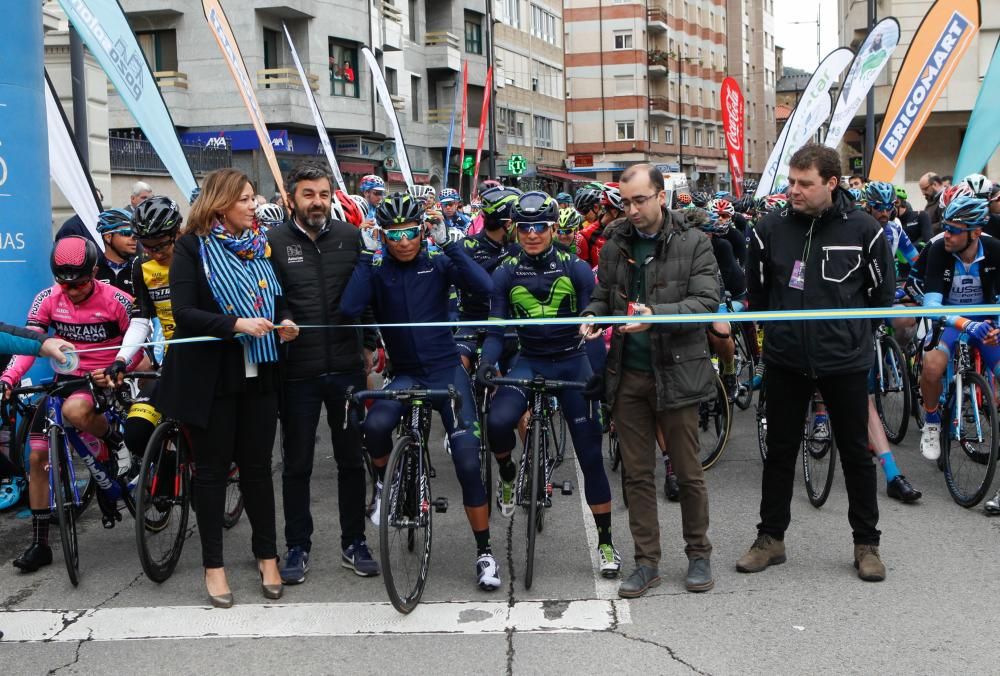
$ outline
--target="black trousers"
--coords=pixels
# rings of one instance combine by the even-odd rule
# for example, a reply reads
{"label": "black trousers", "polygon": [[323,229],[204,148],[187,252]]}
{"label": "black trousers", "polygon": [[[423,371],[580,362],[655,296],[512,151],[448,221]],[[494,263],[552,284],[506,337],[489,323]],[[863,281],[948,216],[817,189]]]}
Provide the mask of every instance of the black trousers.
{"label": "black trousers", "polygon": [[864,372],[831,376],[814,379],[799,373],[768,365],[765,378],[766,396],[768,404],[767,456],[763,472],[759,532],[782,540],[791,520],[790,506],[807,405],[817,388],[826,405],[836,445],[839,451],[849,502],[848,516],[855,544],[879,545],[877,493],[877,472],[868,448],[868,373]]}
{"label": "black trousers", "polygon": [[366,478],[364,469],[360,431],[353,426],[343,427],[346,387],[353,386],[355,390],[365,389],[366,381],[364,373],[332,374],[310,379],[284,382],[281,404],[283,462],[282,487],[286,543],[288,547],[298,546],[310,551],[313,521],[310,509],[310,485],[314,462],[316,434],[322,408],[325,404],[337,472],[338,497],[341,549],[347,548],[356,540],[364,539]]}
{"label": "black trousers", "polygon": [[272,450],[277,426],[277,393],[246,393],[216,397],[212,405],[212,420],[208,428],[188,426],[196,464],[195,485],[197,505],[196,513],[202,547],[203,565],[207,568],[223,567],[223,522],[228,476],[231,463],[235,461],[239,469],[240,485],[246,513],[252,529],[252,551],[257,560],[277,557],[274,494],[271,473]]}

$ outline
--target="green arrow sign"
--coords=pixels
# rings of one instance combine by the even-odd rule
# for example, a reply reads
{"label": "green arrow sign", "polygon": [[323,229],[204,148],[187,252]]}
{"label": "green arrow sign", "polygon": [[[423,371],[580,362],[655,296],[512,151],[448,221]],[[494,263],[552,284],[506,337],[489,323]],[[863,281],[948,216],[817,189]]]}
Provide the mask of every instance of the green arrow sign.
{"label": "green arrow sign", "polygon": [[520,176],[525,172],[527,165],[525,158],[521,155],[515,154],[510,157],[508,161],[507,166],[509,173],[515,176]]}

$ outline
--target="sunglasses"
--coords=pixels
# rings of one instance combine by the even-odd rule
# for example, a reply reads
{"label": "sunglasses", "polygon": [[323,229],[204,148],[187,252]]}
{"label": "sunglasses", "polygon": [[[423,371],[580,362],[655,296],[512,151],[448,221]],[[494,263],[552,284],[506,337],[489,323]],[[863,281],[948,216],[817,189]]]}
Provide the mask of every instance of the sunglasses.
{"label": "sunglasses", "polygon": [[886,212],[894,209],[895,205],[891,203],[868,202],[868,206],[873,210]]}
{"label": "sunglasses", "polygon": [[574,234],[578,232],[579,228],[557,228],[556,232],[560,235],[569,235]]}
{"label": "sunglasses", "polygon": [[175,241],[171,239],[159,244],[151,244],[141,240],[140,241],[144,250],[150,253],[159,253],[173,246]]}
{"label": "sunglasses", "polygon": [[91,283],[92,277],[88,276],[72,280],[65,280],[57,279],[56,281],[61,288],[68,289],[77,289],[85,286]]}
{"label": "sunglasses", "polygon": [[548,222],[517,222],[515,225],[519,232],[527,234],[530,233],[541,234],[552,227]]}
{"label": "sunglasses", "polygon": [[413,226],[406,228],[389,229],[383,231],[387,239],[393,242],[400,242],[405,238],[411,241],[417,239],[420,235],[420,226]]}
{"label": "sunglasses", "polygon": [[119,235],[128,238],[134,238],[136,237],[135,233],[132,229],[128,228],[126,229],[121,229],[113,231],[109,234],[115,235]]}
{"label": "sunglasses", "polygon": [[955,225],[948,223],[944,223],[942,227],[944,231],[950,234],[954,235],[958,235],[980,229],[979,228],[971,227],[967,227]]}

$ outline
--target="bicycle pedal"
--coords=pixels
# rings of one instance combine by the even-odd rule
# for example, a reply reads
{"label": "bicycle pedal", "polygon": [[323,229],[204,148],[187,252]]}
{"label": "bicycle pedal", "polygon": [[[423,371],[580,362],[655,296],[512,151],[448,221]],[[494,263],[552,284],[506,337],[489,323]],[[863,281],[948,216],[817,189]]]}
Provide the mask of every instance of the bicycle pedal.
{"label": "bicycle pedal", "polygon": [[446,513],[449,505],[447,497],[441,496],[434,500],[432,504],[433,504],[435,513]]}
{"label": "bicycle pedal", "polygon": [[562,482],[561,489],[561,495],[573,495],[573,487],[571,481],[567,481]]}

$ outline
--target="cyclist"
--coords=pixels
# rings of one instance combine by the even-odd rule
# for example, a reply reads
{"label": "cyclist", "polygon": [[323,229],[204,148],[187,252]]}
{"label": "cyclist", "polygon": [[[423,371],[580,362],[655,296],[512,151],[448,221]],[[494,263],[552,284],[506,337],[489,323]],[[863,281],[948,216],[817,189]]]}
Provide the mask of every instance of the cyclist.
{"label": "cyclist", "polygon": [[[438,322],[447,320],[448,292],[452,284],[473,293],[488,294],[493,290],[489,275],[469,257],[463,244],[449,241],[443,220],[434,219],[422,224],[425,209],[411,195],[395,193],[381,203],[375,215],[382,232],[386,254],[377,260],[368,252],[361,255],[343,295],[340,310],[345,319],[358,318],[370,306],[379,324]],[[433,388],[445,389],[453,385],[462,397],[458,426],[443,403],[436,403],[449,439],[453,460],[463,493],[463,501],[477,546],[476,573],[480,589],[492,591],[501,587],[499,568],[490,547],[489,514],[480,474],[478,429],[470,379],[462,366],[451,330],[441,327],[386,327],[381,330],[384,342],[391,359],[394,376],[387,389]],[[364,425],[364,440],[376,474],[376,498],[371,520],[378,525],[380,496],[393,433],[403,412],[403,403],[380,399],[370,407]],[[440,254],[422,248],[424,228],[440,245]]]}
{"label": "cyclist", "polygon": [[910,240],[919,247],[926,245],[933,235],[929,215],[924,211],[914,209],[908,200],[908,193],[903,186],[895,186],[897,217]]}
{"label": "cyclist", "polygon": [[462,202],[461,197],[457,190],[450,188],[444,188],[441,192],[439,199],[446,226],[450,229],[458,229],[464,236],[468,231],[471,224],[471,219],[461,211]]}
{"label": "cyclist", "polygon": [[383,179],[376,175],[366,175],[362,177],[359,186],[359,190],[366,203],[365,216],[368,226],[373,226],[375,223],[375,210],[384,198],[385,194],[385,183]]}
{"label": "cyclist", "polygon": [[[553,244],[553,226],[559,215],[556,200],[541,192],[529,192],[519,198],[511,213],[521,247],[520,254],[506,259],[494,273],[490,312],[490,319],[558,317],[575,317],[589,304],[595,277],[589,266]],[[600,571],[603,577],[618,577],[622,558],[614,547],[611,535],[611,491],[603,465],[601,426],[595,403],[587,400],[579,390],[565,390],[557,395],[566,419],[580,466],[585,478],[585,494],[598,530]],[[606,357],[603,341],[587,341],[584,350],[577,327],[568,325],[517,327],[522,353],[508,377],[528,380],[537,375],[556,380],[586,380],[592,388],[602,371]],[[514,430],[527,408],[526,394],[518,388],[503,386],[496,391],[491,404],[487,434],[499,468],[497,503],[502,515],[511,517],[515,506],[514,483],[518,469],[510,454],[517,442]],[[499,326],[489,329],[476,379],[488,387],[502,349],[503,329]]]}
{"label": "cyclist", "polygon": [[711,201],[707,208],[708,212],[714,216],[717,223],[717,234],[727,240],[731,246],[734,254],[741,267],[745,266],[747,243],[745,234],[747,225],[746,220],[736,212],[736,207],[730,200],[723,198],[718,198]]}
{"label": "cyclist", "polygon": [[[591,230],[600,222],[603,210],[601,205],[603,190],[593,187],[585,186],[577,190],[574,197],[574,207],[583,218],[584,222],[581,229],[581,233]],[[589,249],[587,238],[583,237],[578,245],[578,254],[584,261],[590,261]]]}
{"label": "cyclist", "polygon": [[586,255],[585,260],[594,268],[598,266],[599,253],[607,239],[607,227],[613,222],[621,218],[624,212],[621,200],[621,195],[617,183],[607,183],[602,191],[601,202],[602,211],[598,222],[584,227],[581,232],[582,238],[586,243]]}
{"label": "cyclist", "polygon": [[281,205],[272,203],[267,203],[257,207],[255,211],[255,218],[260,226],[265,232],[271,228],[276,227],[284,223],[286,217],[284,208]]}
{"label": "cyclist", "polygon": [[[991,237],[980,237],[988,216],[988,200],[963,194],[949,202],[942,215],[943,237],[930,245],[923,255],[928,258],[923,279],[923,306],[938,307],[944,305],[970,305],[995,303],[1000,289],[1000,242]],[[941,415],[938,408],[943,386],[942,380],[955,344],[961,333],[968,333],[971,344],[978,348],[988,367],[995,375],[999,375],[1000,348],[997,344],[1000,331],[985,317],[967,317],[954,316],[947,319],[947,326],[934,350],[924,354],[920,387],[925,408],[925,421],[920,444],[922,454],[931,461],[940,458]]]}
{"label": "cyclist", "polygon": [[[37,294],[28,313],[27,327],[44,335],[52,328],[56,336],[70,342],[75,350],[119,346],[128,328],[132,303],[131,298],[116,288],[95,280],[100,255],[96,245],[91,240],[78,236],[70,236],[56,241],[49,263],[57,284]],[[30,443],[29,505],[32,511],[32,544],[14,562],[14,566],[25,572],[33,572],[53,561],[48,542],[49,517],[48,440],[43,436],[44,411],[41,407],[31,424]],[[117,459],[119,477],[131,467],[131,458],[120,434],[97,409],[89,390],[83,389],[66,396],[62,409],[64,420],[76,429],[103,440]],[[78,352],[79,363],[71,376],[102,373],[113,359],[110,351]],[[7,387],[15,386],[35,363],[33,356],[18,356],[12,360],[0,378]],[[105,515],[117,514],[116,506],[103,504],[103,493],[98,493],[98,500]]]}
{"label": "cyclist", "polygon": [[572,207],[560,209],[558,222],[555,227],[556,238],[555,243],[566,251],[579,257],[580,247],[579,242],[584,238],[580,232],[583,222],[583,217]]}
{"label": "cyclist", "polygon": [[564,192],[559,192],[556,196],[556,201],[560,209],[560,211],[566,208],[573,207],[574,199],[573,201],[573,196],[568,193]]}
{"label": "cyclist", "polygon": [[132,227],[131,213],[123,209],[112,209],[99,214],[97,229],[102,238],[104,247],[104,255],[99,258],[96,279],[111,285],[132,296],[134,295],[132,285],[131,264],[136,255],[137,243]]}

